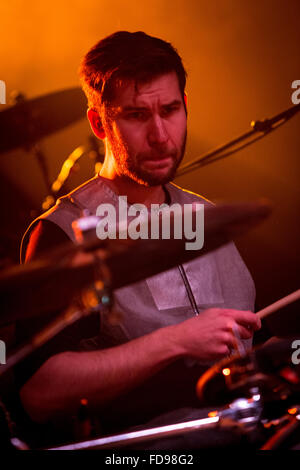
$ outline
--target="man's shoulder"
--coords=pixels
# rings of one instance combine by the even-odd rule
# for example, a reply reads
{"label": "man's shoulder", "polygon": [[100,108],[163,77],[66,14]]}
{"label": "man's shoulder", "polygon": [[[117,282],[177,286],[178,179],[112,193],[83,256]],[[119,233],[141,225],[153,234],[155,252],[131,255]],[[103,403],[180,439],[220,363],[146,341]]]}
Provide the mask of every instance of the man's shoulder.
{"label": "man's shoulder", "polygon": [[173,182],[166,184],[166,187],[170,194],[172,203],[178,202],[183,204],[185,203],[198,202],[210,206],[215,204],[203,196],[194,192],[181,187]]}
{"label": "man's shoulder", "polygon": [[[38,225],[40,221],[47,221],[51,222],[60,228],[68,237],[70,239],[74,241],[74,233],[72,227],[72,222],[83,215],[83,210],[87,209],[91,212],[93,212],[93,205],[97,205],[103,196],[100,194],[105,193],[102,189],[102,182],[95,176],[65,195],[56,200],[56,204],[38,217],[30,224],[23,237],[21,245],[21,253],[24,253],[24,247],[26,248],[31,235]],[[43,223],[43,227],[50,227],[51,225],[45,226]],[[97,201],[95,201],[95,195],[97,195]]]}
{"label": "man's shoulder", "polygon": [[95,191],[95,187],[97,189],[101,186],[102,180],[99,176],[100,175],[95,175],[95,176],[88,180],[83,183],[64,196],[61,197],[60,200],[76,200],[76,202],[78,198],[83,197],[88,193],[91,191]]}
{"label": "man's shoulder", "polygon": [[106,197],[106,188],[101,179],[97,175],[65,195],[56,200],[56,204],[46,212],[40,215],[33,223],[39,220],[48,220],[57,224],[65,231],[70,238],[73,238],[73,233],[71,225],[74,220],[82,216],[84,210],[88,210],[91,214],[95,212],[98,206]]}

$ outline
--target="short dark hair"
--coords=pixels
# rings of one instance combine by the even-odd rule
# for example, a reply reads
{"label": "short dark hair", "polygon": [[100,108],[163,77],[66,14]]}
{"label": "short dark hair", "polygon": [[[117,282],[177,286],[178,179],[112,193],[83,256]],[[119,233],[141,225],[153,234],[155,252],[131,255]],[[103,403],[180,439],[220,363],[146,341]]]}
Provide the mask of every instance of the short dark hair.
{"label": "short dark hair", "polygon": [[114,86],[121,83],[125,80],[135,80],[136,84],[141,83],[145,83],[159,76],[173,71],[177,74],[180,90],[183,100],[187,74],[177,50],[168,42],[152,36],[140,31],[136,32],[119,31],[108,36],[101,40],[93,47],[88,52],[84,57],[80,66],[79,73],[82,87],[87,97],[89,107],[94,107],[100,110],[101,105],[110,101],[113,95]]}

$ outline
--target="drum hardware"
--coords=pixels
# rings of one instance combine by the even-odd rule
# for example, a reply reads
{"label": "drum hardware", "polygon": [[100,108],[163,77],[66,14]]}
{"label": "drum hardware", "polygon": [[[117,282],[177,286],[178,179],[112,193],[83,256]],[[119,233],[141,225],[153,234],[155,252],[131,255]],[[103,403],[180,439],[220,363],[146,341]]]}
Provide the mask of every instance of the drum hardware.
{"label": "drum hardware", "polygon": [[21,440],[17,437],[12,437],[10,441],[14,449],[19,450],[31,450],[30,448],[25,442]]}
{"label": "drum hardware", "polygon": [[297,405],[290,408],[287,410],[285,410],[285,414],[277,418],[271,419],[262,419],[262,423],[265,429],[269,429],[271,428],[276,429],[277,427],[281,427],[289,423],[290,421],[291,416],[296,417],[298,420],[300,416],[300,410],[299,405]]}
{"label": "drum hardware", "polygon": [[[245,394],[250,386],[267,386],[269,393],[272,389],[284,401],[287,397],[289,387],[293,385],[297,386],[300,382],[299,374],[293,369],[291,344],[293,340],[284,340],[283,347],[287,344],[286,349],[276,364],[276,372],[275,376],[270,375],[270,365],[268,361],[264,364],[262,359],[258,365],[258,361],[261,348],[255,348],[246,354],[245,351],[237,349],[239,353],[221,361],[206,371],[197,383],[197,394],[200,399],[205,401],[208,397],[206,387],[212,384],[214,388],[222,386],[228,393],[240,393],[241,389]],[[263,319],[284,307],[300,299],[300,289],[299,289],[282,298],[258,312],[257,315]],[[236,328],[234,334],[238,343],[241,341]],[[216,390],[213,388],[208,394],[214,398]],[[274,341],[268,348],[276,347],[279,341]],[[281,363],[284,358],[285,362]],[[224,378],[221,381],[220,377]],[[214,380],[216,381],[214,386]]]}
{"label": "drum hardware", "polygon": [[[77,299],[77,303],[81,305],[76,311],[75,302],[64,312],[58,316],[25,344],[20,347],[14,352],[10,354],[5,364],[1,365],[0,370],[0,378],[37,349],[43,345],[68,326],[74,323],[80,319],[91,314],[100,312],[108,316],[113,304],[111,291],[103,281],[99,279],[95,281],[94,289],[85,289]],[[9,428],[10,436],[8,441],[8,436],[5,436],[7,441],[6,446],[9,447],[9,443],[15,450],[31,450],[23,440],[19,439],[15,433],[12,436],[11,428]],[[105,269],[98,269],[101,272],[102,280]],[[0,406],[1,408],[1,399]]]}
{"label": "drum hardware", "polygon": [[[83,317],[99,311],[101,308],[97,303],[97,306],[84,309],[83,308],[76,310],[73,305],[66,311],[59,315],[54,321],[50,323],[23,346],[17,349],[15,352],[11,353],[7,359],[6,364],[0,366],[0,377],[11,369],[33,352],[59,333],[68,326],[74,323]],[[102,307],[106,310],[107,306]]]}
{"label": "drum hardware", "polygon": [[112,292],[109,286],[109,278],[110,274],[105,265],[105,261],[101,257],[98,251],[97,258],[97,263],[95,263],[94,276],[94,281],[93,286],[87,289],[83,289],[72,303],[69,308],[59,315],[43,329],[39,332],[26,344],[17,349],[14,353],[9,355],[5,364],[0,369],[0,377],[41,346],[51,339],[65,328],[82,318],[91,314],[101,312],[108,316],[113,304],[112,297]]}
{"label": "drum hardware", "polygon": [[253,348],[246,356],[242,357],[237,354],[229,358],[224,359],[214,365],[203,374],[198,381],[196,389],[200,401],[205,404],[212,403],[220,406],[220,400],[229,400],[237,397],[237,393],[241,396],[247,396],[252,387],[258,387],[264,398],[265,405],[268,400],[274,401],[274,399],[285,400],[295,392],[297,394],[298,388],[300,391],[300,368],[291,363],[291,347],[292,339],[286,339],[284,340],[278,340],[271,344],[266,346]]}
{"label": "drum hardware", "polygon": [[[212,408],[205,417],[190,421],[117,434],[50,448],[46,450],[73,450],[96,449],[116,449],[126,447],[132,448],[136,445],[183,434],[197,431],[205,433],[207,429],[233,429],[237,427],[251,439],[251,436],[259,427],[265,429],[265,442],[260,449],[276,448],[280,447],[291,434],[298,429],[300,416],[300,408],[295,404],[300,394],[300,370],[297,369],[299,381],[296,385],[294,380],[285,386],[285,395],[282,394],[282,387],[277,385],[282,381],[277,377],[278,369],[278,355],[282,363],[286,363],[286,356],[282,356],[282,345],[285,350],[290,340],[280,340],[267,347],[259,347],[252,351],[247,353],[247,357],[236,357],[221,361],[216,365],[214,370],[226,377],[231,377],[227,370],[230,365],[231,371],[235,368],[235,374],[240,376],[240,380],[232,380],[225,383],[231,393],[236,393],[237,398],[231,400],[227,398],[227,405]],[[267,360],[264,364],[264,358],[273,357],[276,370],[271,370]],[[276,400],[280,402],[284,408],[275,412],[280,415],[276,418],[272,407],[277,405]],[[218,396],[223,395],[223,389],[218,385]],[[248,374],[252,375],[252,380],[245,380]],[[274,376],[276,380],[266,380],[269,376]],[[272,388],[272,393],[267,393],[268,386]],[[285,411],[289,405],[288,413]],[[258,376],[260,380],[256,380]]]}
{"label": "drum hardware", "polygon": [[219,405],[224,401],[228,401],[237,396],[247,397],[251,391],[253,387],[258,387],[263,405],[260,423],[265,430],[268,439],[261,449],[274,449],[286,444],[291,435],[299,429],[300,409],[298,404],[300,396],[300,367],[291,363],[291,349],[292,339],[276,340],[270,344],[255,348],[244,357],[238,355],[221,361],[204,373],[197,383],[197,392],[202,404],[213,403]]}
{"label": "drum hardware", "polygon": [[274,450],[282,448],[286,448],[288,439],[300,428],[300,409],[299,404],[293,408],[289,410],[289,412],[279,419],[270,422],[265,424],[266,428],[275,427],[275,432],[266,442],[261,448],[260,450]]}
{"label": "drum hardware", "polygon": [[99,449],[105,449],[128,446],[157,439],[161,439],[173,436],[179,436],[188,433],[198,431],[204,432],[206,429],[224,426],[229,428],[233,426],[255,426],[259,420],[262,409],[260,396],[257,392],[257,390],[253,390],[253,396],[248,399],[241,398],[234,401],[227,406],[221,409],[209,412],[207,417],[195,420],[130,432],[100,438],[48,449],[46,450],[76,450]]}

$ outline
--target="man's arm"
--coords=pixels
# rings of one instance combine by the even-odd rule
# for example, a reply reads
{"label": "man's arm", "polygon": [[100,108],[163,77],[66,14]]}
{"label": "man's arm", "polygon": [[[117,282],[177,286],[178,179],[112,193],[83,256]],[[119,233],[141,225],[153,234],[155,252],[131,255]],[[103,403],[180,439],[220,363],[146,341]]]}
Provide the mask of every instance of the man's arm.
{"label": "man's arm", "polygon": [[220,309],[209,309],[199,315],[181,323],[159,329],[152,333],[133,340],[125,344],[104,350],[84,352],[66,352],[55,355],[46,361],[22,388],[20,394],[24,407],[33,420],[41,422],[46,421],[62,413],[73,413],[78,407],[81,398],[88,398],[91,407],[97,408],[104,405],[108,401],[135,387],[171,362],[182,357],[192,357],[204,362],[220,359],[229,354],[230,348],[234,346],[234,338],[232,332],[232,325],[238,326],[240,336],[245,339],[251,337],[253,331],[259,328],[259,319],[251,312]]}
{"label": "man's arm", "polygon": [[180,356],[180,351],[176,349],[168,338],[173,333],[165,327],[145,336],[131,341],[125,344],[104,350],[81,352],[66,352],[55,355],[48,359],[42,366],[29,380],[22,388],[20,394],[25,409],[34,421],[43,422],[55,417],[62,413],[71,414],[77,411],[81,398],[88,398],[90,408],[96,409],[113,399],[140,384],[150,376]]}

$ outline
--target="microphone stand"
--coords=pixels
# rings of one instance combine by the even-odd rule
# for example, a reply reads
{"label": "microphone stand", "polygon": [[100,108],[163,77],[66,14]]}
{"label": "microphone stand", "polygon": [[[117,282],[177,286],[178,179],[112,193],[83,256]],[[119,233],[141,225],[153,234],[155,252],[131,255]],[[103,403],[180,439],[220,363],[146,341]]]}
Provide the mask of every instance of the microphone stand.
{"label": "microphone stand", "polygon": [[[252,129],[231,141],[212,150],[186,164],[181,166],[176,173],[176,177],[179,177],[192,171],[221,159],[225,158],[243,149],[264,137],[285,123],[300,111],[300,104],[297,104],[280,113],[269,119],[266,119],[262,121],[252,121],[251,124]],[[241,144],[242,142],[246,143]]]}

